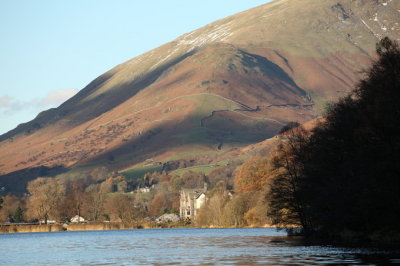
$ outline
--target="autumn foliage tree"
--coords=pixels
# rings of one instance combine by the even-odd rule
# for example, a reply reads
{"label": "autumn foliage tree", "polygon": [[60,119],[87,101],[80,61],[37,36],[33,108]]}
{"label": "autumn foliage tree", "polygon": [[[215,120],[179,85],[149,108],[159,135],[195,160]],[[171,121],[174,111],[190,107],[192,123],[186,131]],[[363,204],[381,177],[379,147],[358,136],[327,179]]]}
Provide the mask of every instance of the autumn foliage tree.
{"label": "autumn foliage tree", "polygon": [[243,163],[243,165],[239,167],[238,171],[234,178],[234,183],[235,191],[240,192],[247,192],[258,191],[263,190],[265,186],[267,181],[272,175],[273,169],[270,161],[266,158],[254,157]]}
{"label": "autumn foliage tree", "polygon": [[230,200],[229,198],[228,191],[222,186],[217,186],[207,195],[208,199],[206,203],[200,209],[198,213],[195,221],[197,226],[210,226],[210,225],[218,227],[228,226],[230,225],[228,219],[227,212],[226,214],[227,208],[227,204]]}
{"label": "autumn foliage tree", "polygon": [[157,217],[165,213],[168,209],[168,200],[165,194],[166,193],[160,192],[158,193],[157,193],[151,201],[149,205],[149,207],[150,215],[153,217]]}
{"label": "autumn foliage tree", "polygon": [[[208,199],[205,205],[201,208],[195,221],[198,226],[233,226],[237,227],[246,226],[263,226],[270,223],[267,213],[268,206],[265,195],[269,189],[269,183],[274,174],[274,168],[271,160],[267,158],[256,157],[252,157],[234,170],[233,169],[237,166],[239,162],[229,165],[226,170],[217,169],[212,172],[208,178],[213,188],[207,195]],[[234,190],[230,191],[232,184],[231,178],[227,178],[228,176],[233,177],[233,186]]]}

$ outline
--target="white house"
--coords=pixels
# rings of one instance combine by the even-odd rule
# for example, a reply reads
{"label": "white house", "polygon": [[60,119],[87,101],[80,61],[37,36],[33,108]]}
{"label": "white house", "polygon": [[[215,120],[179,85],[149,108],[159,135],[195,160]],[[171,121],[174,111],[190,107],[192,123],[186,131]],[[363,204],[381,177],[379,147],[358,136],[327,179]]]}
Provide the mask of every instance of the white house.
{"label": "white house", "polygon": [[180,218],[185,220],[187,219],[191,220],[195,220],[196,214],[197,216],[198,211],[201,207],[206,201],[207,184],[205,182],[204,188],[188,189],[182,189],[180,193]]}
{"label": "white house", "polygon": [[141,193],[149,193],[151,189],[150,187],[143,187],[145,188],[140,188],[137,190]]}
{"label": "white house", "polygon": [[73,223],[77,223],[84,222],[87,221],[82,217],[78,215],[77,215],[73,217],[69,220]]}
{"label": "white house", "polygon": [[[57,221],[53,220],[48,219],[47,222],[47,224],[55,224],[56,222]],[[40,219],[39,224],[46,224],[46,222],[43,218],[43,220],[41,220]]]}

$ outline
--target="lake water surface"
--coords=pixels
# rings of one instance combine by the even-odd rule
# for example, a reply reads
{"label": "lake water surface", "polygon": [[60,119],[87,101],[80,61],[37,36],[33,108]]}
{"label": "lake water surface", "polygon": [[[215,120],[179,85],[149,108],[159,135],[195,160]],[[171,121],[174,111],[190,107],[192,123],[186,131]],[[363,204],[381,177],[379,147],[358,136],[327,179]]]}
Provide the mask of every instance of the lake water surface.
{"label": "lake water surface", "polygon": [[286,237],[284,232],[278,232],[274,229],[148,229],[140,230],[64,232],[0,234],[0,265],[166,265],[201,265],[282,265],[295,264],[299,265],[326,264],[379,264],[400,263],[400,253],[394,251],[366,248],[342,248],[327,246],[313,246],[302,244],[299,239]]}

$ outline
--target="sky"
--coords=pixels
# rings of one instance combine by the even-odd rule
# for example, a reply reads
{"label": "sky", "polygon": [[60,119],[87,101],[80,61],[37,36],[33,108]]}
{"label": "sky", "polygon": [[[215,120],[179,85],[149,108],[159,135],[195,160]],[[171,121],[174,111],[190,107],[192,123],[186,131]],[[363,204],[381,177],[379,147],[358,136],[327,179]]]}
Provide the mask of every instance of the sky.
{"label": "sky", "polygon": [[216,20],[268,2],[268,0],[212,0],[194,1],[172,0],[149,0],[145,1],[131,0],[71,0],[65,1],[43,0],[0,0],[0,135],[14,128],[21,123],[30,121],[40,112],[59,105],[72,96],[98,76],[119,64]]}

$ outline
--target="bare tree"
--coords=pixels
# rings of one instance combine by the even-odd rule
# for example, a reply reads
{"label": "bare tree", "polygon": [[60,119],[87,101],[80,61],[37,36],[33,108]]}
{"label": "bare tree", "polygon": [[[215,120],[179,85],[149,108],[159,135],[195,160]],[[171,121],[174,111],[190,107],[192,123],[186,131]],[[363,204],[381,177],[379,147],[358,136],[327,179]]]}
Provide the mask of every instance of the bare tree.
{"label": "bare tree", "polygon": [[98,221],[102,214],[103,214],[104,208],[103,206],[105,201],[105,194],[98,192],[94,191],[86,194],[86,201],[84,207],[85,212],[88,216],[90,220],[94,221]]}
{"label": "bare tree", "polygon": [[110,197],[106,199],[104,207],[105,207],[105,211],[110,217],[112,221],[127,222],[138,222],[144,215],[144,206],[140,202],[136,202],[134,198],[128,195],[119,194]]}
{"label": "bare tree", "polygon": [[0,222],[6,222],[12,220],[12,217],[15,213],[17,209],[21,206],[21,202],[15,196],[11,195],[6,195],[2,200],[2,208],[0,208]]}
{"label": "bare tree", "polygon": [[39,178],[34,180],[29,183],[27,188],[30,195],[27,199],[27,216],[31,219],[36,219],[43,220],[46,225],[49,217],[53,217],[57,216],[57,207],[60,203],[63,196],[63,190],[62,186],[58,182],[58,181],[52,178]]}

